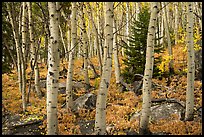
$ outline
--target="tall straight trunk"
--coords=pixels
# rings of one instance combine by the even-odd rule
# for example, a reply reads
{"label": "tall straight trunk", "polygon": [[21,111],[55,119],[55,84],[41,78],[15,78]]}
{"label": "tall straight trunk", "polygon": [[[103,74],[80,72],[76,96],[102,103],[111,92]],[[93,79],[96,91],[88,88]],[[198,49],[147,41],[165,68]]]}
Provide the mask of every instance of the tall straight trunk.
{"label": "tall straight trunk", "polygon": [[[115,33],[113,37],[113,48],[114,60],[115,74],[116,80],[116,84],[120,83],[120,68],[118,56],[118,52],[117,37],[117,33]],[[113,31],[114,33],[117,29],[116,20],[114,20],[113,27]]]}
{"label": "tall straight trunk", "polygon": [[14,17],[13,16],[15,11],[14,11],[12,3],[10,4],[11,3],[6,3],[8,11],[10,22],[12,26],[13,33],[16,47],[17,57],[17,66],[18,80],[19,86],[19,90],[22,94],[22,77],[21,62],[21,51],[20,53],[21,47],[19,41],[19,36],[17,23]]}
{"label": "tall straight trunk", "polygon": [[152,76],[153,72],[154,56],[155,35],[156,29],[156,24],[158,9],[158,2],[152,2],[151,5],[151,14],[150,21],[148,29],[147,42],[146,57],[146,61],[144,74],[142,92],[143,92],[143,96],[142,111],[140,122],[140,126],[139,130],[140,134],[148,134],[149,130],[149,126],[148,128],[149,122],[150,113],[151,101],[151,94]]}
{"label": "tall straight trunk", "polygon": [[22,93],[23,107],[23,111],[27,110],[26,109],[26,60],[27,62],[26,58],[27,60],[26,53],[26,44],[27,46],[26,42],[27,44],[26,38],[27,32],[26,28],[27,30],[26,25],[26,17],[27,9],[26,2],[23,2],[23,7],[22,22],[22,50],[19,51],[22,52],[21,60],[21,64],[22,80]]}
{"label": "tall straight trunk", "polygon": [[165,30],[166,34],[165,32],[167,38],[168,48],[168,53],[170,57],[169,66],[169,73],[172,74],[174,73],[173,63],[173,59],[172,56],[173,58],[172,49],[171,42],[169,28],[168,20],[167,15],[166,6],[165,8],[166,5],[163,1],[162,3],[162,7],[164,7],[164,20]]}
{"label": "tall straight trunk", "polygon": [[57,135],[58,133],[58,128],[57,109],[57,104],[58,90],[59,84],[58,86],[59,74],[59,49],[58,51],[59,45],[59,19],[58,17],[56,3],[54,2],[48,2],[48,7],[50,22],[50,37],[48,49],[48,65],[47,84],[47,127],[48,135]]}
{"label": "tall straight trunk", "polygon": [[192,8],[193,2],[189,2],[188,4],[187,2],[187,47],[188,51],[187,70],[188,68],[187,77],[187,84],[186,101],[186,107],[185,120],[193,120],[194,114],[193,116],[194,110],[194,88],[195,70],[195,59],[194,46],[193,31],[194,19],[193,12]]}
{"label": "tall straight trunk", "polygon": [[27,44],[26,37],[27,33],[26,20],[27,16],[26,18],[27,9],[26,2],[23,2],[23,6],[22,19],[22,49],[24,62],[26,63],[26,48]]}
{"label": "tall straight trunk", "polygon": [[81,6],[81,10],[82,26],[82,36],[83,50],[84,66],[84,79],[85,85],[85,89],[87,92],[90,87],[89,79],[88,74],[88,59],[87,61],[88,57],[88,43],[89,45],[88,40],[88,36],[86,30],[86,25],[84,11],[84,4],[83,2]]}
{"label": "tall straight trunk", "polygon": [[106,45],[108,49],[107,56],[105,56],[104,68],[103,71],[102,75],[99,89],[97,97],[96,106],[95,125],[95,134],[104,135],[106,131],[106,101],[108,89],[110,83],[112,64],[112,59],[113,41],[113,2],[105,2],[105,32],[104,30],[105,36],[105,45]]}
{"label": "tall straight trunk", "polygon": [[67,63],[69,60],[69,54],[71,47],[71,23],[69,19],[68,24],[68,29],[67,34],[68,32],[67,43],[67,54],[66,52],[67,58]]}
{"label": "tall straight trunk", "polygon": [[179,26],[179,17],[178,8],[179,4],[178,6],[179,2],[175,2],[174,4],[175,10],[175,27],[174,31],[175,35],[175,44],[178,44],[179,36],[178,32]]}
{"label": "tall straight trunk", "polygon": [[[102,64],[101,53],[99,39],[99,26],[98,24],[98,28],[95,22],[94,21],[93,15],[92,14],[92,10],[90,13],[89,11],[90,19],[92,22],[92,24],[94,32],[95,37],[94,44],[96,46],[97,52],[99,63],[100,76],[101,74],[102,76]],[[99,20],[98,17],[99,19],[99,14],[96,18]],[[91,7],[90,4],[89,7]],[[99,21],[98,22],[99,24]]]}
{"label": "tall straight trunk", "polygon": [[36,54],[37,51],[35,46],[35,42],[33,34],[33,28],[32,13],[32,4],[31,2],[27,2],[28,12],[29,25],[30,41],[31,47],[30,45],[31,49],[30,51],[31,53],[31,66],[32,72],[34,69],[35,81],[35,89],[38,95],[38,97],[42,97],[42,95],[39,84],[39,72],[37,60],[37,54],[36,56],[37,52]]}
{"label": "tall straight trunk", "polygon": [[77,11],[76,2],[73,2],[72,5],[71,26],[71,34],[72,38],[71,43],[71,48],[69,52],[69,56],[68,69],[66,88],[66,104],[67,108],[72,108],[73,104],[72,89],[72,85],[73,73],[74,61],[75,45],[76,47],[77,31],[76,17]]}
{"label": "tall straight trunk", "polygon": [[129,2],[126,2],[126,36],[125,34],[126,38],[126,41],[129,46],[128,35],[129,37]]}

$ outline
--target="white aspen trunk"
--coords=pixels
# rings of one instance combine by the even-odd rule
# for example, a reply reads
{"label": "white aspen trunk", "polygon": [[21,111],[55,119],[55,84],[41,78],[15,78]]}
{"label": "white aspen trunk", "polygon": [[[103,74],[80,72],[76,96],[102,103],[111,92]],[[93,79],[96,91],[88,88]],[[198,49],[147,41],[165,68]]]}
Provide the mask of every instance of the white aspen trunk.
{"label": "white aspen trunk", "polygon": [[195,70],[195,59],[194,46],[193,35],[193,31],[194,19],[193,12],[192,8],[193,2],[188,2],[187,5],[187,40],[188,58],[187,63],[188,67],[187,65],[188,72],[187,73],[187,83],[186,100],[186,107],[185,120],[193,120],[194,114],[193,116],[194,110],[194,88]]}
{"label": "white aspen trunk", "polygon": [[57,135],[58,133],[58,128],[57,109],[57,103],[58,91],[59,83],[58,85],[59,75],[59,49],[58,51],[59,45],[59,19],[58,17],[56,3],[54,2],[48,2],[48,7],[50,22],[50,37],[48,49],[48,65],[47,84],[47,129],[48,135]]}
{"label": "white aspen trunk", "polygon": [[23,111],[27,110],[26,109],[26,70],[25,72],[26,68],[25,69],[26,61],[26,57],[27,59],[26,54],[26,36],[27,32],[26,27],[26,15],[27,9],[26,2],[23,2],[23,6],[22,21],[22,51],[19,52],[22,52],[21,57],[21,69],[22,75],[21,73],[22,77],[22,93],[23,107]]}
{"label": "white aspen trunk", "polygon": [[105,36],[105,45],[107,45],[108,49],[109,49],[107,53],[106,60],[104,64],[105,65],[103,71],[102,75],[99,89],[97,97],[96,106],[95,125],[95,133],[100,135],[104,135],[106,132],[106,101],[108,89],[110,83],[112,64],[112,59],[113,41],[113,2],[105,2],[105,32],[104,30]]}
{"label": "white aspen trunk", "polygon": [[129,46],[128,35],[129,37],[129,2],[126,2],[126,41]]}
{"label": "white aspen trunk", "polygon": [[90,19],[92,22],[92,24],[94,32],[95,38],[94,45],[96,46],[97,52],[99,63],[100,76],[101,74],[102,76],[102,64],[101,53],[100,46],[99,43],[100,45],[99,40],[99,26],[100,28],[99,24],[99,16],[98,14],[96,18],[98,19],[97,21],[98,25],[97,26],[94,22],[94,19],[91,11],[89,14],[90,15]]}
{"label": "white aspen trunk", "polygon": [[152,2],[151,5],[151,14],[150,21],[148,29],[147,43],[146,56],[146,61],[144,74],[142,91],[143,95],[143,99],[142,108],[141,112],[142,112],[140,120],[140,128],[139,130],[140,134],[147,134],[149,131],[149,126],[148,128],[149,122],[151,102],[151,94],[152,76],[153,72],[154,56],[154,51],[155,33],[158,8],[158,2]]}
{"label": "white aspen trunk", "polygon": [[24,62],[26,63],[26,45],[27,47],[26,40],[26,32],[27,34],[26,25],[26,15],[27,9],[26,2],[21,3],[23,4],[22,20],[22,49]]}
{"label": "white aspen trunk", "polygon": [[[119,84],[120,82],[120,66],[118,56],[118,52],[117,37],[117,33],[115,33],[113,37],[113,50],[114,60],[115,74],[116,80],[116,84]],[[117,30],[116,19],[113,24],[113,32],[115,32]]]}
{"label": "white aspen trunk", "polygon": [[67,43],[68,43],[67,46],[67,51],[66,56],[67,54],[67,63],[69,60],[69,54],[71,47],[71,22],[69,19],[68,24],[68,29],[67,34],[68,32]]}
{"label": "white aspen trunk", "polygon": [[162,7],[164,7],[164,12],[163,10],[164,14],[164,20],[165,30],[166,34],[165,32],[167,38],[167,42],[168,46],[167,45],[168,49],[168,53],[171,58],[169,62],[169,73],[172,74],[174,73],[173,65],[173,61],[172,56],[173,58],[172,49],[170,36],[169,27],[167,16],[166,6],[165,8],[166,5],[163,1],[162,3]]}
{"label": "white aspen trunk", "polygon": [[177,45],[178,44],[179,36],[178,32],[179,26],[179,19],[178,6],[179,3],[177,2],[174,3],[175,11],[175,27],[174,31],[175,35],[175,44]]}
{"label": "white aspen trunk", "polygon": [[88,36],[86,30],[86,24],[84,14],[84,4],[83,2],[81,6],[81,10],[82,26],[82,40],[83,50],[84,66],[84,79],[85,85],[85,89],[87,92],[90,87],[89,79],[88,74],[88,60],[87,62],[88,56]]}
{"label": "white aspen trunk", "polygon": [[37,58],[36,58],[36,64],[35,61],[35,56],[37,57],[38,56],[34,54],[38,54],[35,52],[37,52],[36,50],[34,38],[33,33],[33,28],[32,13],[32,4],[31,2],[27,2],[28,12],[29,25],[30,41],[31,47],[30,45],[31,51],[30,49],[31,55],[31,64],[35,66],[30,66],[33,67],[34,67],[35,83],[35,89],[38,95],[38,97],[42,97],[42,94],[40,90],[39,81],[39,71],[38,67]]}
{"label": "white aspen trunk", "polygon": [[[10,3],[6,3],[7,7],[10,20],[10,22],[12,26],[14,38],[16,47],[17,57],[17,66],[18,80],[19,86],[19,90],[22,94],[22,77],[21,62],[21,53],[23,53],[19,51],[21,51],[21,47],[19,41],[19,35],[18,31],[17,22],[16,22],[14,17],[13,16],[15,11],[14,10],[11,5],[8,4]],[[22,99],[23,101],[23,98]]]}
{"label": "white aspen trunk", "polygon": [[77,41],[76,42],[77,36],[77,30],[76,17],[77,11],[76,2],[73,2],[72,5],[71,22],[71,34],[72,38],[71,43],[71,48],[69,54],[68,71],[67,81],[66,86],[66,104],[67,108],[71,108],[73,105],[72,88],[73,71],[74,63],[74,56],[76,43]]}

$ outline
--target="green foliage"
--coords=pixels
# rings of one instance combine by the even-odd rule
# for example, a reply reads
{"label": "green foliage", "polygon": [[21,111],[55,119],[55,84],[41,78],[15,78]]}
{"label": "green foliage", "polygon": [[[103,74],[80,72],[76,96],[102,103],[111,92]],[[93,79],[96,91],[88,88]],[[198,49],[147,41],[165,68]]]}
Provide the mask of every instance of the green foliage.
{"label": "green foliage", "polygon": [[[146,58],[146,54],[147,38],[148,29],[150,17],[149,8],[147,7],[143,7],[138,15],[138,20],[135,20],[132,25],[131,28],[131,34],[129,38],[128,37],[129,44],[126,43],[123,45],[125,49],[125,55],[127,55],[126,59],[123,60],[126,66],[123,73],[122,74],[126,81],[126,82],[130,83],[134,81],[134,74],[144,74]],[[156,45],[154,50],[156,54],[157,53],[160,52],[162,48],[160,45]],[[159,69],[156,67],[154,67],[154,71],[157,77],[158,73]],[[156,58],[154,62],[156,64],[162,60],[160,58]],[[155,39],[155,41],[159,39],[161,39],[159,38],[157,39]]]}

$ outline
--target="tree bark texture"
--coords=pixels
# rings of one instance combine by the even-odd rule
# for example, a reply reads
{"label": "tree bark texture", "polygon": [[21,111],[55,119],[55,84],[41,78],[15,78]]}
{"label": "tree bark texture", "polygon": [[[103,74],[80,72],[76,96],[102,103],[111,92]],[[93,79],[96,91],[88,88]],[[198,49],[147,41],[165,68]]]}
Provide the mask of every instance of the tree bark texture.
{"label": "tree bark texture", "polygon": [[56,3],[54,2],[48,2],[48,7],[50,22],[50,37],[48,49],[48,65],[47,84],[47,127],[48,135],[57,135],[58,133],[58,128],[57,109],[57,103],[58,91],[59,83],[58,85],[59,75],[59,32],[59,19],[57,13],[56,7]]}
{"label": "tree bark texture", "polygon": [[142,112],[141,110],[142,113],[140,121],[140,128],[139,130],[140,134],[147,134],[149,131],[149,126],[148,128],[150,114],[151,100],[151,90],[152,80],[154,55],[154,48],[156,23],[157,18],[158,6],[158,2],[152,2],[151,5],[151,14],[150,21],[148,29],[147,43],[146,56],[145,73],[144,71],[143,85],[142,89],[143,95]]}
{"label": "tree bark texture", "polygon": [[193,2],[188,2],[187,5],[187,41],[187,47],[188,51],[187,56],[187,70],[188,68],[187,77],[187,84],[186,101],[186,107],[185,120],[193,120],[194,104],[194,88],[195,70],[195,59],[194,46],[193,31],[194,19],[192,7]]}
{"label": "tree bark texture", "polygon": [[95,125],[95,134],[104,135],[106,132],[106,101],[108,89],[110,83],[112,64],[112,59],[113,41],[113,2],[105,2],[105,32],[104,30],[105,38],[105,46],[108,48],[106,56],[104,56],[105,59],[104,64],[103,71],[102,75],[99,89],[97,97],[96,106]]}

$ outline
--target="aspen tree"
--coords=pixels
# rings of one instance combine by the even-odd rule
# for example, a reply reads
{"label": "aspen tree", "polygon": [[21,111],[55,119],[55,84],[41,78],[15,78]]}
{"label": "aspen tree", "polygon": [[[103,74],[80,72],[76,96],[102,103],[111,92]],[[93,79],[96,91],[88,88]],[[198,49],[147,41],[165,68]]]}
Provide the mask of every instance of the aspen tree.
{"label": "aspen tree", "polygon": [[84,4],[83,2],[81,6],[81,10],[82,26],[82,36],[83,50],[84,66],[84,74],[85,88],[86,92],[90,87],[90,86],[88,74],[88,59],[87,61],[88,57],[88,36],[86,30],[86,25],[84,11]]}
{"label": "aspen tree", "polygon": [[[113,40],[113,49],[114,63],[115,70],[116,84],[120,83],[120,68],[118,56],[118,52],[117,37],[117,33],[114,33]],[[113,27],[113,32],[116,32],[117,29],[116,20],[114,20]]]}
{"label": "aspen tree", "polygon": [[58,86],[59,74],[59,30],[59,19],[58,17],[56,3],[54,2],[48,2],[48,7],[50,22],[50,36],[48,50],[48,65],[47,84],[47,129],[48,135],[57,135],[58,133],[58,128],[57,109],[57,104],[58,90],[59,84]]}
{"label": "aspen tree", "polygon": [[192,7],[193,3],[192,2],[188,2],[187,5],[187,37],[186,37],[188,53],[187,62],[187,70],[188,68],[187,77],[187,84],[186,101],[186,107],[185,120],[193,120],[194,106],[194,88],[195,70],[195,59],[194,46],[193,31],[194,19]]}
{"label": "aspen tree", "polygon": [[20,91],[22,95],[23,107],[23,111],[25,111],[25,95],[23,94],[22,87],[22,70],[21,66],[22,64],[21,60],[22,56],[22,49],[19,42],[20,37],[19,34],[18,30],[19,30],[17,25],[17,21],[16,21],[15,17],[12,17],[15,15],[14,11],[15,13],[13,6],[14,6],[13,3],[6,3],[8,11],[10,22],[12,26],[14,38],[16,47],[17,57],[17,67],[18,75],[19,91]]}
{"label": "aspen tree", "polygon": [[168,46],[167,45],[168,49],[168,53],[170,57],[169,68],[169,72],[170,74],[174,73],[173,65],[173,61],[172,57],[173,57],[172,53],[172,49],[170,35],[169,29],[168,18],[166,9],[166,5],[163,1],[162,3],[162,7],[164,7],[164,19],[163,17],[164,21],[165,29],[166,34],[165,32],[167,38],[167,42]]}
{"label": "aspen tree", "polygon": [[23,2],[23,8],[22,23],[22,52],[21,56],[22,54],[21,59],[21,67],[22,75],[21,73],[22,77],[22,95],[23,107],[23,111],[27,110],[26,109],[26,57],[27,59],[26,54],[26,44],[27,46],[26,37],[27,33],[26,28],[27,30],[26,25],[26,17],[27,9],[26,2]]}
{"label": "aspen tree", "polygon": [[105,57],[104,67],[102,75],[99,89],[97,97],[96,106],[95,125],[95,133],[100,135],[104,135],[106,131],[106,103],[107,93],[110,82],[112,65],[112,59],[113,41],[113,2],[105,2],[105,31],[104,29],[105,37],[105,45],[106,45],[108,49],[107,53]]}
{"label": "aspen tree", "polygon": [[144,73],[143,84],[142,90],[143,94],[142,112],[140,120],[140,124],[139,133],[142,134],[147,134],[149,131],[149,126],[148,128],[149,122],[150,113],[151,101],[151,94],[152,76],[153,72],[154,56],[155,35],[156,30],[156,23],[158,11],[158,2],[152,2],[151,5],[151,14],[150,21],[148,29],[147,40],[146,59],[145,69]]}
{"label": "aspen tree", "polygon": [[[98,59],[99,61],[99,65],[100,75],[102,75],[102,65],[101,52],[99,42],[99,33],[98,29],[99,31],[99,26],[97,27],[96,23],[94,21],[93,15],[91,10],[90,12],[88,12],[88,15],[91,17],[89,18],[92,22],[92,24],[94,32],[95,37],[94,44],[96,46]],[[90,8],[91,9],[91,4],[90,6],[88,2],[89,9]],[[98,20],[99,16],[98,14],[96,18],[97,18]]]}
{"label": "aspen tree", "polygon": [[72,5],[71,22],[71,46],[69,51],[69,55],[68,70],[66,88],[66,104],[67,108],[71,108],[73,106],[72,89],[72,83],[73,75],[74,59],[74,55],[76,43],[77,35],[77,26],[76,21],[77,23],[76,17],[77,11],[76,2],[73,2]]}
{"label": "aspen tree", "polygon": [[175,44],[178,44],[179,36],[178,38],[179,34],[178,36],[179,21],[179,18],[178,5],[180,3],[176,2],[174,3],[175,11],[175,31],[174,29],[175,37]]}
{"label": "aspen tree", "polygon": [[39,97],[42,97],[42,94],[40,90],[39,81],[39,72],[37,60],[37,54],[36,56],[37,52],[36,54],[37,51],[35,46],[35,42],[33,34],[33,27],[32,12],[32,4],[31,2],[27,2],[28,12],[29,28],[30,38],[30,42],[31,48],[30,46],[31,51],[30,49],[31,55],[31,66],[32,64],[31,68],[34,69],[35,79],[35,89]]}

